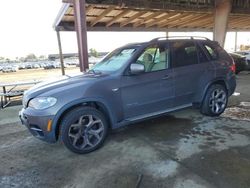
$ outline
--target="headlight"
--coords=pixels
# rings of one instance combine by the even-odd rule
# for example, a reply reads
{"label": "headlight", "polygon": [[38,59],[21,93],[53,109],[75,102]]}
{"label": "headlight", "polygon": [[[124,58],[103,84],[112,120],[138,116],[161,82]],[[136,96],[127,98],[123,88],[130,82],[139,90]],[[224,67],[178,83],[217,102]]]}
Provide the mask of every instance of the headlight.
{"label": "headlight", "polygon": [[38,97],[36,98],[35,98],[31,100],[30,101],[28,105],[28,106],[33,108],[36,109],[40,110],[45,109],[51,107],[55,105],[57,101],[57,99],[52,97]]}

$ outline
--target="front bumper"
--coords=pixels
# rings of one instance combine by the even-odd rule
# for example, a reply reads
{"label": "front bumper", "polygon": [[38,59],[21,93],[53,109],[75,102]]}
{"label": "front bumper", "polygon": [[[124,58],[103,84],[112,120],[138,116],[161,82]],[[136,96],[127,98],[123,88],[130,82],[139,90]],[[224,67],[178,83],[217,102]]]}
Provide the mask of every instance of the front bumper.
{"label": "front bumper", "polygon": [[52,127],[49,131],[48,128],[48,122],[51,121],[53,122],[54,116],[52,115],[39,115],[35,114],[35,115],[32,114],[32,110],[28,110],[23,108],[19,113],[19,117],[23,125],[25,125],[28,129],[32,135],[39,139],[47,142],[52,143],[56,142],[56,136],[55,129]]}

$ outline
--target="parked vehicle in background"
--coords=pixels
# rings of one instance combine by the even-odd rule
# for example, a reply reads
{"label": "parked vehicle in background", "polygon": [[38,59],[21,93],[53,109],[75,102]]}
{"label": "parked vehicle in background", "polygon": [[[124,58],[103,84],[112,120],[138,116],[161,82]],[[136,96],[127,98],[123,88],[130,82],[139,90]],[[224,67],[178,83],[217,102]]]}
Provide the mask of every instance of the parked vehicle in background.
{"label": "parked vehicle in background", "polygon": [[242,71],[243,71],[247,70],[248,64],[245,56],[235,53],[229,53],[233,59],[235,63],[236,69],[236,74],[238,74]]}
{"label": "parked vehicle in background", "polygon": [[39,64],[33,64],[32,67],[33,69],[37,69],[41,67],[40,66]]}
{"label": "parked vehicle in background", "polygon": [[23,97],[23,108],[20,112],[20,119],[34,136],[40,139],[50,142],[62,141],[68,149],[74,152],[83,154],[93,151],[100,147],[103,143],[109,130],[178,110],[193,106],[197,107],[201,113],[210,116],[219,116],[227,108],[228,99],[233,93],[236,87],[235,72],[235,65],[232,59],[222,47],[216,42],[201,38],[186,37],[182,38],[159,38],[143,43],[130,44],[117,49],[106,56],[103,60],[92,67],[89,72],[74,77],[66,76],[56,81],[47,82],[39,84],[27,91]]}
{"label": "parked vehicle in background", "polygon": [[26,68],[25,64],[21,64],[18,66],[20,71],[21,70],[22,70]]}
{"label": "parked vehicle in background", "polygon": [[4,67],[3,67],[2,71],[3,73],[14,72],[18,71],[18,66],[6,66]]}
{"label": "parked vehicle in background", "polygon": [[32,65],[30,64],[26,64],[25,67],[27,69],[32,69]]}
{"label": "parked vehicle in background", "polygon": [[250,51],[236,51],[238,52],[233,52],[244,56],[245,56],[247,61],[247,70],[250,70]]}
{"label": "parked vehicle in background", "polygon": [[0,71],[2,71],[3,67],[1,65],[0,67]]}

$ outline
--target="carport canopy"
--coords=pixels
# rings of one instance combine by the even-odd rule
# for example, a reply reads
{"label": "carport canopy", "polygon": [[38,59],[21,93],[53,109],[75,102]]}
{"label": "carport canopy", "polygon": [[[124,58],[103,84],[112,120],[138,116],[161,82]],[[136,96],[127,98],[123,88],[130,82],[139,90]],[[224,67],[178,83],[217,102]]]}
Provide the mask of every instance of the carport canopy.
{"label": "carport canopy", "polygon": [[226,31],[250,31],[250,0],[153,0],[71,0],[63,0],[63,4],[54,23],[54,27],[56,31],[77,31],[80,65],[82,71],[88,68],[87,61],[87,38],[86,31],[162,31],[166,32],[171,31],[214,31],[214,40],[216,40],[223,46],[224,44]]}

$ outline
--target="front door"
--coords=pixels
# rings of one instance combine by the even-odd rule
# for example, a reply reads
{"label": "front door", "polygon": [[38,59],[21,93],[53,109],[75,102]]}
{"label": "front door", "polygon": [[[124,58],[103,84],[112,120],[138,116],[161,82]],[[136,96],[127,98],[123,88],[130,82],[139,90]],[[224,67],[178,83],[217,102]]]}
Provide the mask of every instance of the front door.
{"label": "front door", "polygon": [[124,113],[125,119],[134,118],[141,116],[153,115],[165,110],[172,108],[173,104],[174,92],[173,77],[173,73],[169,65],[169,50],[165,43],[160,45],[154,45],[147,48],[145,50],[140,56],[135,63],[143,64],[145,68],[145,72],[137,75],[133,75],[123,76],[121,82],[122,87],[121,88],[123,104]]}

